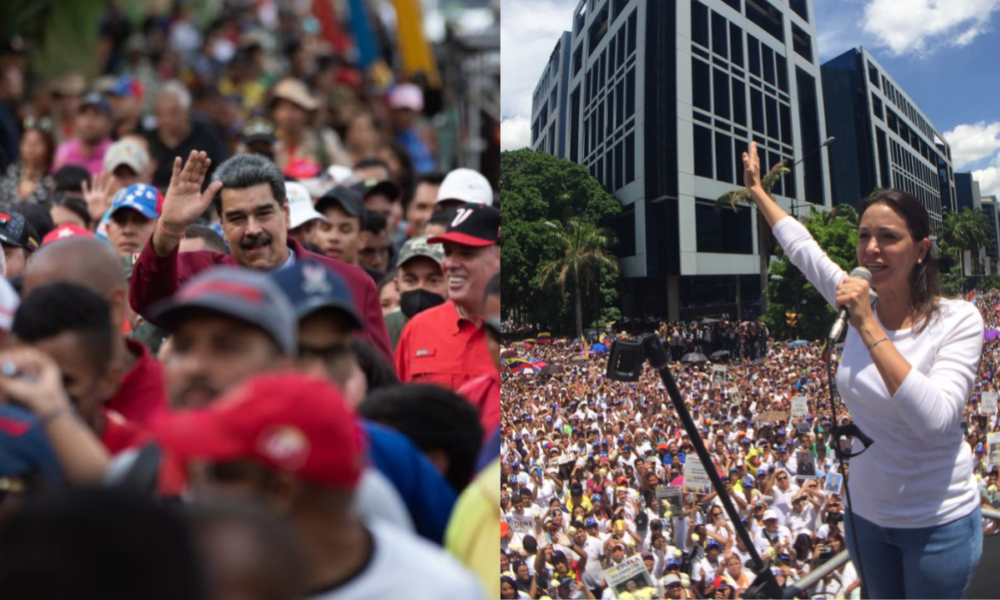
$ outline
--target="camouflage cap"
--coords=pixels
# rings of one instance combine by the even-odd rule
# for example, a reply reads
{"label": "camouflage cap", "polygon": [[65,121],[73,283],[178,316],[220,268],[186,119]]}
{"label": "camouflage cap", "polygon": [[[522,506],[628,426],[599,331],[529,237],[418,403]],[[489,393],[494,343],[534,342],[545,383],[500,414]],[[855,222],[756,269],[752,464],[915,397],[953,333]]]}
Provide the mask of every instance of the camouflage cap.
{"label": "camouflage cap", "polygon": [[408,240],[402,247],[400,251],[397,267],[401,267],[404,263],[413,258],[423,256],[431,259],[440,266],[444,259],[444,252],[442,244],[432,244],[426,243],[430,236],[420,236]]}

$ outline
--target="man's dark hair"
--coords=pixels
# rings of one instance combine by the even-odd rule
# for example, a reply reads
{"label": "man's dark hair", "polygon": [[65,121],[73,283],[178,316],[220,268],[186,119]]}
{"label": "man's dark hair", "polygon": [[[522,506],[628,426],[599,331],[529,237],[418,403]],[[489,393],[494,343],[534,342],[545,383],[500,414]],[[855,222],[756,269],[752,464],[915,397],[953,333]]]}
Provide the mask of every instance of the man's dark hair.
{"label": "man's dark hair", "polygon": [[85,228],[90,228],[92,221],[85,200],[78,196],[61,192],[54,192],[52,199],[52,206],[60,206],[73,213],[83,221]]}
{"label": "man's dark hair", "polygon": [[449,467],[445,476],[456,492],[461,492],[473,477],[476,462],[483,440],[483,431],[477,409],[452,391],[442,387],[430,385],[412,384],[384,388],[369,394],[359,407],[359,413],[370,420],[384,424],[401,432],[409,438],[424,452],[442,451],[449,457]]}
{"label": "man's dark hair", "polygon": [[30,343],[54,337],[63,333],[70,332],[78,336],[80,347],[93,368],[100,373],[104,373],[110,364],[113,344],[110,309],[108,303],[100,296],[88,289],[74,284],[60,282],[38,287],[23,300],[14,317],[12,332],[23,341]]}
{"label": "man's dark hair", "polygon": [[187,527],[177,514],[152,500],[136,495],[105,489],[64,489],[59,492],[34,498],[6,519],[0,528],[0,589],[5,600],[56,600],[66,598],[101,598],[107,600],[174,600],[180,598],[199,600],[206,598],[204,577]]}
{"label": "man's dark hair", "polygon": [[377,213],[366,210],[363,215],[361,226],[361,230],[377,235],[385,231],[387,225],[387,221],[385,217]]}
{"label": "man's dark hair", "polygon": [[385,387],[398,385],[400,383],[395,373],[393,366],[388,363],[384,357],[369,344],[352,337],[351,344],[352,350],[359,367],[365,375],[368,383],[369,392]]}
{"label": "man's dark hair", "polygon": [[496,273],[490,280],[485,288],[484,294],[484,298],[501,295],[501,277],[500,273]]}
{"label": "man's dark hair", "polygon": [[82,195],[82,185],[85,181],[88,185],[91,183],[91,177],[89,171],[84,167],[77,165],[66,165],[56,171],[53,175],[56,191],[77,193]]}
{"label": "man's dark hair", "polygon": [[203,225],[192,224],[185,229],[184,239],[201,239],[205,241],[208,249],[220,253],[225,254],[229,253],[224,241],[214,230]]}
{"label": "man's dark hair", "polygon": [[448,227],[454,219],[458,209],[455,208],[435,210],[427,224],[440,225]]}
{"label": "man's dark hair", "polygon": [[355,163],[353,169],[365,169],[375,167],[380,167],[385,169],[387,173],[391,174],[391,170],[387,162],[378,158],[366,158]]}
{"label": "man's dark hair", "polygon": [[417,184],[425,183],[438,186],[442,184],[447,174],[440,172],[429,172],[421,175],[417,178]]}
{"label": "man's dark hair", "polygon": [[[269,184],[274,200],[283,207],[287,201],[284,176],[275,163],[263,156],[255,154],[238,154],[223,162],[215,171],[213,180],[223,182],[223,189],[245,189],[262,184]],[[220,216],[222,215],[222,207],[221,202],[222,190],[213,198],[213,205]]]}

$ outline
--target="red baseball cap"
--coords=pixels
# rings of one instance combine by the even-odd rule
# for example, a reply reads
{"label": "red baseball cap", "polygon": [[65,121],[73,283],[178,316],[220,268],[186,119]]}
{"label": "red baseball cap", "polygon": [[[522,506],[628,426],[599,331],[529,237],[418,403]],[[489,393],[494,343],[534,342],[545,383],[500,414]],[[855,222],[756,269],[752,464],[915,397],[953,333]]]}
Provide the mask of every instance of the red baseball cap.
{"label": "red baseball cap", "polygon": [[299,374],[284,373],[253,378],[222,397],[205,409],[165,413],[154,419],[151,430],[161,446],[182,460],[205,459],[216,461],[252,460],[272,469],[293,474],[304,480],[333,488],[352,489],[358,484],[364,467],[366,439],[354,413],[338,390],[329,383]]}
{"label": "red baseball cap", "polygon": [[66,223],[50,231],[43,239],[41,245],[44,246],[60,240],[78,236],[82,236],[92,238],[96,237],[91,231],[70,223]]}
{"label": "red baseball cap", "polygon": [[448,227],[446,233],[427,239],[427,244],[435,244],[449,242],[467,246],[478,247],[491,246],[500,243],[500,234],[501,214],[499,210],[491,206],[466,204],[458,210]]}

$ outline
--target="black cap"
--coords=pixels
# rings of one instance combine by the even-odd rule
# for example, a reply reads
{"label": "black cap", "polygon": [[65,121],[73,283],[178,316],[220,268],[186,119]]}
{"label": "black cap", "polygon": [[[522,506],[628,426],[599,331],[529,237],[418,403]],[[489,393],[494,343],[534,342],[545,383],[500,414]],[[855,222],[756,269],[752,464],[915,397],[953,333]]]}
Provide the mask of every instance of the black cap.
{"label": "black cap", "polygon": [[0,211],[0,244],[21,248],[30,253],[38,248],[40,241],[34,228],[21,213],[12,210]]}
{"label": "black cap", "polygon": [[330,190],[318,199],[315,205],[316,210],[321,213],[334,204],[338,205],[351,216],[361,218],[364,211],[362,196],[356,191],[350,188],[342,186],[338,186]]}
{"label": "black cap", "polygon": [[494,245],[500,243],[500,231],[501,215],[499,210],[490,206],[466,204],[458,209],[447,229],[446,233],[432,237],[426,241],[430,244],[449,242],[467,246],[482,247]]}
{"label": "black cap", "polygon": [[351,188],[364,198],[377,194],[384,195],[394,202],[402,199],[402,190],[398,185],[391,181],[386,180],[382,181],[378,181],[374,179],[368,179],[352,186]]}
{"label": "black cap", "polygon": [[84,167],[77,165],[67,165],[62,167],[53,174],[53,179],[55,183],[57,192],[71,192],[82,193],[82,186],[83,182],[90,183],[91,177],[88,170]]}
{"label": "black cap", "polygon": [[241,135],[242,141],[246,144],[250,144],[262,142],[270,144],[276,142],[276,137],[274,124],[268,119],[260,117],[255,117],[248,120],[241,131]]}

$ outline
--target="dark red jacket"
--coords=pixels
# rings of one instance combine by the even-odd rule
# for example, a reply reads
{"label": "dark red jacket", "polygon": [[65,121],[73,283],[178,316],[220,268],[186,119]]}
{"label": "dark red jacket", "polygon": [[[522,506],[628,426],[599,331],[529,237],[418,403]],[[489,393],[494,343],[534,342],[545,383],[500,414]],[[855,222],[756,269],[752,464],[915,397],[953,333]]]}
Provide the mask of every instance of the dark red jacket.
{"label": "dark red jacket", "polygon": [[[217,265],[239,265],[230,255],[207,251],[179,253],[177,249],[168,256],[158,257],[149,242],[144,248],[134,266],[130,282],[130,302],[133,309],[149,321],[149,309],[158,302],[169,298],[189,279],[201,271]],[[352,292],[359,317],[365,326],[358,334],[359,338],[369,343],[393,364],[393,353],[389,340],[376,287],[373,281],[361,268],[308,251],[297,241],[289,236],[288,243],[297,260],[312,259],[325,264],[344,278]]]}
{"label": "dark red jacket", "polygon": [[469,401],[479,411],[481,423],[484,431],[484,442],[492,436],[501,421],[501,381],[499,372],[493,370],[491,373],[472,379],[459,388],[458,393]]}

